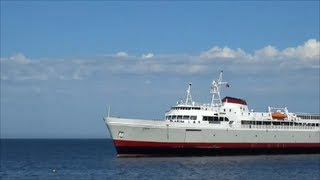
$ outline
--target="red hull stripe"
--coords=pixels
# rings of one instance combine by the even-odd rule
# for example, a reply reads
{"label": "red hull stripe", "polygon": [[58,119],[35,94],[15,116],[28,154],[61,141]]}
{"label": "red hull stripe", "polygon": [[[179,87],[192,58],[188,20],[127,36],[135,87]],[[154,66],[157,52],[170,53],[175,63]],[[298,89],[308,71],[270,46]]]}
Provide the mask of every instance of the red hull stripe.
{"label": "red hull stripe", "polygon": [[156,148],[154,147],[163,148],[231,148],[229,149],[238,148],[320,148],[320,143],[198,143],[172,142],[157,142],[137,141],[117,140],[113,140],[116,147],[149,147]]}

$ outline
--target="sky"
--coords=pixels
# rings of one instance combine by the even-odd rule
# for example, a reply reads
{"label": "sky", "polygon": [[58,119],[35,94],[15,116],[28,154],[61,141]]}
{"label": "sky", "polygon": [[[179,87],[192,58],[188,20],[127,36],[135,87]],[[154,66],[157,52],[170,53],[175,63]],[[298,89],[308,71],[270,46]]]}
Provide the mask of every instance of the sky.
{"label": "sky", "polygon": [[32,1],[0,1],[1,7],[0,55],[1,71],[1,138],[106,138],[110,137],[103,120],[110,106],[112,116],[148,119],[163,119],[165,112],[178,101],[185,98],[188,83],[192,81],[192,95],[194,102],[211,103],[209,91],[212,80],[217,78],[220,71],[224,70],[224,79],[231,87],[222,89],[222,96],[231,96],[245,99],[249,103],[249,108],[258,111],[267,111],[267,106],[286,107],[292,112],[319,113],[320,67],[319,16],[319,1],[285,1],[277,2],[239,1],[197,2],[191,1],[157,2],[69,1],[46,1],[42,2]]}

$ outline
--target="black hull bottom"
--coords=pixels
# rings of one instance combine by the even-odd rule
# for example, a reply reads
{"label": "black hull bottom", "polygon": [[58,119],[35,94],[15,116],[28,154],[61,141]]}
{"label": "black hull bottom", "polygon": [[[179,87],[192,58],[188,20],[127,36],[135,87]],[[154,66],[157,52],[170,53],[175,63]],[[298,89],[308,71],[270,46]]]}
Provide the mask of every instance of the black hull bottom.
{"label": "black hull bottom", "polygon": [[257,155],[278,154],[320,154],[320,148],[316,147],[317,148],[266,148],[268,149],[262,148],[176,148],[142,147],[117,147],[116,149],[119,157],[126,157],[149,156],[217,156],[228,155],[226,156],[235,155]]}

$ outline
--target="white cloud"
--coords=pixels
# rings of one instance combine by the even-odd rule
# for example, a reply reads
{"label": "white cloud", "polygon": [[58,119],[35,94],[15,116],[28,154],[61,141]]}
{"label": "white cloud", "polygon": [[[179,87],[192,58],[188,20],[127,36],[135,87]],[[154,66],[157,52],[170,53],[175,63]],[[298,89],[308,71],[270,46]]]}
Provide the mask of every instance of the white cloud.
{"label": "white cloud", "polygon": [[[1,80],[5,81],[12,80],[83,80],[93,78],[105,77],[114,74],[151,74],[172,75],[198,75],[210,73],[217,70],[223,70],[242,73],[256,73],[287,70],[288,71],[294,71],[298,69],[319,69],[319,40],[311,39],[301,45],[296,47],[290,47],[283,50],[279,50],[270,45],[256,51],[252,54],[246,52],[239,48],[237,49],[214,47],[197,55],[184,54],[160,55],[155,56],[153,53],[144,54],[140,57],[134,56],[129,56],[124,52],[119,52],[115,55],[99,56],[98,55],[79,58],[53,59],[37,59],[29,58],[21,53],[16,54],[10,57],[1,57]],[[231,59],[226,61],[223,59]]]}
{"label": "white cloud", "polygon": [[247,55],[243,50],[239,48],[235,50],[231,49],[227,47],[221,48],[217,46],[216,46],[200,54],[201,59],[202,58],[209,59],[232,59],[241,57],[246,57]]}
{"label": "white cloud", "polygon": [[290,58],[295,58],[303,60],[308,60],[312,59],[315,60],[319,60],[320,56],[320,42],[315,39],[310,39],[303,44],[303,45],[296,47],[292,47],[284,49],[282,53],[283,55],[284,56]]}
{"label": "white cloud", "polygon": [[26,58],[22,53],[18,53],[14,55],[10,57],[9,56],[9,60],[15,62],[19,64],[27,64],[31,62],[28,58]]}
{"label": "white cloud", "polygon": [[254,55],[257,58],[271,57],[272,58],[278,56],[279,54],[278,50],[274,47],[270,45],[268,46],[267,46],[261,49],[256,51]]}
{"label": "white cloud", "polygon": [[150,53],[146,54],[142,54],[141,58],[142,56],[142,59],[148,59],[154,57],[154,54]]}
{"label": "white cloud", "polygon": [[117,55],[115,56],[122,57],[128,57],[128,53],[124,52],[119,52],[115,54]]}

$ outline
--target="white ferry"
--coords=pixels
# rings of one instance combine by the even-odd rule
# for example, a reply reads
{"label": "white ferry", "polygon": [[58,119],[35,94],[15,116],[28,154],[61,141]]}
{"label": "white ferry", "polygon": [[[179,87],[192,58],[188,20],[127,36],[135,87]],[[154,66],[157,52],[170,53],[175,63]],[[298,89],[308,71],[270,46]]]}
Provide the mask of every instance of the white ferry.
{"label": "white ferry", "polygon": [[268,111],[264,112],[255,112],[249,109],[246,100],[230,97],[220,98],[220,89],[224,86],[228,86],[228,83],[222,81],[223,72],[221,72],[218,80],[213,81],[211,87],[212,99],[210,104],[202,104],[196,103],[192,100],[191,91],[191,82],[187,90],[187,96],[185,102],[179,102],[165,113],[165,120],[151,120],[133,119],[113,117],[107,116],[104,120],[109,130],[118,154],[118,156],[198,156],[221,155],[262,154],[320,153],[320,114],[294,113],[289,112],[287,108],[268,107]]}

